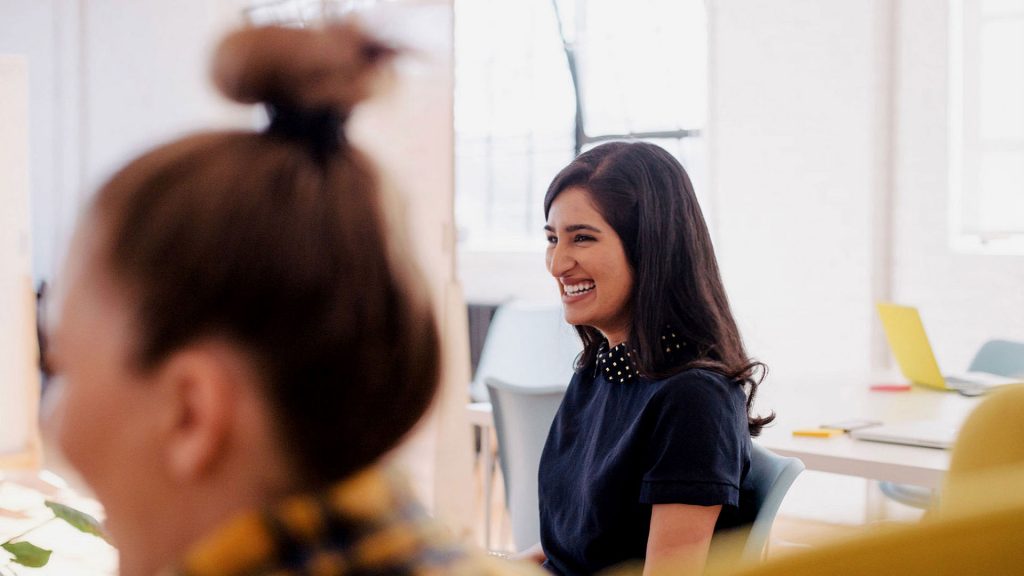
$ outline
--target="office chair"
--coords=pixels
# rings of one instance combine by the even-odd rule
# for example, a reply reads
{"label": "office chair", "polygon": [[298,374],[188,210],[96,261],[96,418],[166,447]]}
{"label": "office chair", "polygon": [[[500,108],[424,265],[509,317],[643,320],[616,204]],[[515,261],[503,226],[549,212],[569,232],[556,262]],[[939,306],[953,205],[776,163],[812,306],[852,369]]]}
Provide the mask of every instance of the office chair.
{"label": "office chair", "polygon": [[492,318],[470,390],[473,401],[487,401],[488,395],[485,383],[487,378],[493,377],[505,382],[516,383],[522,386],[535,385],[546,385],[565,382],[566,386],[573,376],[575,360],[582,349],[582,344],[573,328],[564,321],[561,304],[540,304],[512,301],[499,307]]}
{"label": "office chair", "polygon": [[485,381],[491,398],[496,433],[498,440],[501,468],[505,486],[506,505],[509,511],[516,548],[521,550],[540,542],[538,491],[538,474],[540,458],[551,424],[568,386],[568,379],[564,384],[543,387],[512,384],[489,376]]}
{"label": "office chair", "polygon": [[980,371],[1010,377],[1024,377],[1024,342],[1019,342],[997,339],[988,341],[977,352],[969,367],[969,371]]}
{"label": "office chair", "polygon": [[[963,502],[972,502],[988,495],[997,499],[1005,493],[995,481],[984,483],[971,481],[1003,472],[1006,468],[1024,468],[1024,385],[1013,385],[993,391],[969,416],[962,427],[952,451],[949,471],[946,476],[935,513],[941,515],[961,506]],[[1014,493],[1021,492],[1022,485],[1005,487]],[[972,490],[982,490],[976,495]]]}
{"label": "office chair", "polygon": [[799,458],[779,456],[753,442],[752,444],[750,468],[741,487],[744,497],[750,497],[753,501],[756,512],[752,523],[747,530],[746,540],[740,559],[754,561],[762,559],[766,553],[771,529],[780,506],[796,478],[806,468]]}
{"label": "office chair", "polygon": [[[968,369],[973,372],[986,372],[1008,377],[1024,376],[1024,342],[1019,342],[995,339],[985,342],[975,355]],[[879,488],[886,496],[895,501],[913,507],[921,509],[929,509],[936,501],[936,492],[930,489],[917,486],[884,481],[879,483]]]}

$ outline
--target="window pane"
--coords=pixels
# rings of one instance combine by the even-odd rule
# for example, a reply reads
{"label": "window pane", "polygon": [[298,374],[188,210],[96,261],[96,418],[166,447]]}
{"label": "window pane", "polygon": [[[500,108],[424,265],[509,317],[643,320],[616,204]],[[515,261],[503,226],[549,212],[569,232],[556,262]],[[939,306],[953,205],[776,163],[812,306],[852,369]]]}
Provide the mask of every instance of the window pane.
{"label": "window pane", "polygon": [[951,213],[953,244],[972,250],[981,246],[985,251],[1021,253],[1024,246],[1024,0],[957,0],[952,4],[953,30],[959,34],[950,41],[963,52],[951,53],[950,67],[953,83],[951,90],[951,172],[956,213]]}
{"label": "window pane", "polygon": [[585,103],[587,133],[594,134],[704,127],[706,112],[706,17],[702,2],[683,2],[676,0],[638,0],[630,3],[617,0],[592,0],[586,3],[584,22],[586,33],[581,42],[581,73],[587,96]]}
{"label": "window pane", "polygon": [[541,200],[547,184],[556,171],[572,159],[574,104],[568,70],[552,5],[546,0],[455,0],[455,60],[456,216],[460,242],[496,249],[513,249],[532,246],[543,247]]}
{"label": "window pane", "polygon": [[981,136],[983,140],[1004,140],[1009,139],[1024,141],[1024,18],[1018,19],[990,21],[982,27],[980,63],[980,106]]}
{"label": "window pane", "polygon": [[1024,223],[1021,218],[1024,213],[1024,149],[1013,151],[989,152],[983,156],[981,163],[980,186],[980,194],[978,206],[979,223],[983,231],[992,233],[1020,231]]}
{"label": "window pane", "polygon": [[[542,197],[553,176],[573,158],[575,96],[552,0],[455,0],[456,219],[460,242],[466,248],[488,250],[543,248]],[[706,20],[703,0],[641,0],[629,3],[607,0],[559,0],[565,36],[575,45],[588,136],[704,128],[706,103]],[[690,137],[689,142],[667,141],[663,143],[691,172],[700,193],[704,159],[702,140]]]}
{"label": "window pane", "polygon": [[1018,0],[983,0],[982,5],[982,10],[984,15],[1020,15],[1024,14],[1024,1]]}

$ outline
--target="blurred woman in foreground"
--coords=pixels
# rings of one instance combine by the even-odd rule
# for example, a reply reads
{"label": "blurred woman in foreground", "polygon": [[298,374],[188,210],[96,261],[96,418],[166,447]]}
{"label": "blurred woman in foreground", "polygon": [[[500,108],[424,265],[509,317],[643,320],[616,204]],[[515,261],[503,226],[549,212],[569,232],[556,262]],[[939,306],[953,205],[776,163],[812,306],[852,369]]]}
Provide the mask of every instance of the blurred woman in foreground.
{"label": "blurred woman in foreground", "polygon": [[54,342],[54,361],[67,386],[56,426],[62,448],[106,508],[108,529],[120,551],[121,574],[402,574],[417,571],[484,573],[507,569],[463,550],[432,522],[393,475],[374,464],[421,418],[438,384],[439,338],[422,280],[383,223],[378,183],[367,159],[344,140],[344,124],[354,106],[370,94],[375,77],[394,52],[347,23],[317,29],[256,28],[238,32],[225,39],[215,57],[214,82],[230,99],[267,105],[272,121],[265,131],[206,132],[166,144],[132,161],[100,189],[78,231],[64,279],[68,285]]}

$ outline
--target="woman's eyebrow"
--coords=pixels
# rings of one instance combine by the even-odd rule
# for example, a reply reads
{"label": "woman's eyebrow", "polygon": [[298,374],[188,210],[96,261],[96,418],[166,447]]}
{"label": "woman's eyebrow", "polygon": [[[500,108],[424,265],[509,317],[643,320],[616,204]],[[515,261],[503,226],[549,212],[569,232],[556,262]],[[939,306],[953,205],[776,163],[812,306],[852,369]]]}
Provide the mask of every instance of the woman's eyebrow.
{"label": "woman's eyebrow", "polygon": [[[585,224],[572,224],[564,227],[563,230],[568,233],[574,232],[582,230],[591,231],[596,233],[600,233],[603,231],[598,228],[591,225]],[[549,225],[545,225],[543,230],[550,232],[555,232],[555,229]]]}

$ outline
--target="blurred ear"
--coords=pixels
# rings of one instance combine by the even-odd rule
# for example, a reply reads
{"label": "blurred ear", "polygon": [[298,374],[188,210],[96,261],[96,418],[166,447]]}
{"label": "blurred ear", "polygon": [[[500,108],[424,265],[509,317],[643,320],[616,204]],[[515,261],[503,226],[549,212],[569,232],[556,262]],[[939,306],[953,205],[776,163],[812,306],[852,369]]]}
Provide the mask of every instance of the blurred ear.
{"label": "blurred ear", "polygon": [[241,383],[236,371],[231,368],[238,360],[227,345],[197,344],[175,353],[161,367],[158,377],[163,399],[167,402],[164,433],[166,466],[173,479],[183,482],[199,480],[213,471],[229,456],[230,436],[234,428]]}

